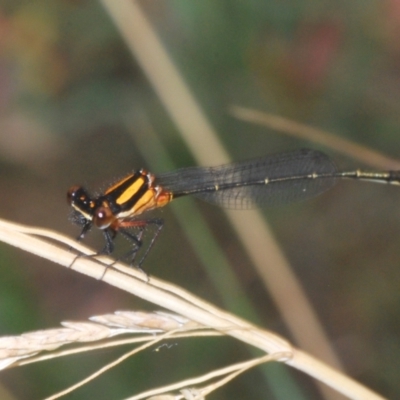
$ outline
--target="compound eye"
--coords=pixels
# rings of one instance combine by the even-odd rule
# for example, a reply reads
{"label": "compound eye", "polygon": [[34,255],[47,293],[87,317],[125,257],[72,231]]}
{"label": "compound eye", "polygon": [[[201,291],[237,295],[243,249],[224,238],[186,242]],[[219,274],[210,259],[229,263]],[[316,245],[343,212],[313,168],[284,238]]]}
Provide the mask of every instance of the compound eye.
{"label": "compound eye", "polygon": [[68,190],[67,195],[67,201],[69,205],[71,205],[77,201],[77,199],[80,199],[82,201],[87,198],[87,195],[84,189],[80,186],[76,186],[73,186]]}
{"label": "compound eye", "polygon": [[104,229],[108,228],[113,221],[114,217],[110,209],[106,207],[100,207],[96,209],[96,210],[93,217],[93,221],[94,225],[100,229]]}

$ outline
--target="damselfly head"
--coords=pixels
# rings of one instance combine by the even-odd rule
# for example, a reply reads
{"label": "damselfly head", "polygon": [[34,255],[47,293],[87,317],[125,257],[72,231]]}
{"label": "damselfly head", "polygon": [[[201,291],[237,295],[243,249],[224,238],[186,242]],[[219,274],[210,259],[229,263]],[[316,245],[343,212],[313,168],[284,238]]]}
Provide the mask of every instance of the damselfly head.
{"label": "damselfly head", "polygon": [[74,210],[81,214],[84,218],[88,220],[92,220],[93,216],[96,206],[94,201],[90,197],[86,190],[80,186],[72,186],[67,193],[67,199],[68,203],[72,206]]}
{"label": "damselfly head", "polygon": [[72,186],[67,193],[67,200],[73,209],[71,220],[78,225],[85,225],[90,222],[91,222],[98,228],[103,230],[108,228],[116,219],[108,204],[104,199],[98,198],[93,199],[82,186]]}

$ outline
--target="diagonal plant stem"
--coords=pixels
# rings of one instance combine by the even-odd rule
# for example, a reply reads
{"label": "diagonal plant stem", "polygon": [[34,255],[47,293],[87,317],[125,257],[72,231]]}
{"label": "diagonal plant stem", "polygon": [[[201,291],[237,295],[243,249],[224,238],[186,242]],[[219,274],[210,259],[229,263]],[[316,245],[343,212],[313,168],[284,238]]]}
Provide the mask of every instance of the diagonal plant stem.
{"label": "diagonal plant stem", "polygon": [[[292,355],[279,360],[293,367],[300,370],[353,399],[368,400],[382,400],[383,398],[357,382],[304,352],[291,346],[289,342],[274,333],[262,329],[244,320],[222,310],[176,286],[153,277],[149,280],[143,273],[120,263],[114,264],[112,268],[93,258],[76,258],[75,254],[68,250],[70,239],[57,233],[51,235],[50,231],[46,231],[46,237],[60,243],[56,245],[30,234],[24,233],[28,231],[44,233],[42,230],[30,230],[35,229],[0,220],[0,240],[11,245],[52,261],[68,268],[75,259],[72,269],[96,279],[103,277],[104,281],[121,289],[213,329],[236,338],[241,341],[271,354],[279,353]],[[90,249],[85,249],[85,253],[91,253]]]}
{"label": "diagonal plant stem", "polygon": [[314,143],[318,143],[342,154],[344,154],[367,165],[386,170],[391,169],[396,170],[400,168],[400,164],[399,160],[391,158],[375,150],[372,150],[364,146],[347,139],[339,137],[321,129],[316,128],[276,115],[256,110],[238,106],[231,106],[230,110],[233,116],[241,120],[260,125],[273,129],[284,134],[300,138]]}

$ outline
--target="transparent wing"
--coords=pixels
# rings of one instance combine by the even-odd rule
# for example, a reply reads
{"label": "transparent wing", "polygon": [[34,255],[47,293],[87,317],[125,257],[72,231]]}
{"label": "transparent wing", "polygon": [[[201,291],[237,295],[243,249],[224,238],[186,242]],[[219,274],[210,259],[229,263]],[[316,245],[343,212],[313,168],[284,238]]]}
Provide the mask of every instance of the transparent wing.
{"label": "transparent wing", "polygon": [[220,206],[233,209],[245,209],[252,208],[267,204],[279,204],[308,199],[320,194],[334,185],[337,168],[328,156],[318,151],[306,149],[302,149],[297,151],[277,154],[242,162],[213,167],[195,167],[182,169],[161,175],[157,177],[157,183],[166,189],[173,192],[176,197],[191,194],[201,199]]}

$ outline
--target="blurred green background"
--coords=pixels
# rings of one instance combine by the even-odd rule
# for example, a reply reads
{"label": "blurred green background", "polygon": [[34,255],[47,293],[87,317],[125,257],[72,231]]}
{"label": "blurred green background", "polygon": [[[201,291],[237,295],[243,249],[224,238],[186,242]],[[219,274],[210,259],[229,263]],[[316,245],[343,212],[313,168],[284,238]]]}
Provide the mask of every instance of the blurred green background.
{"label": "blurred green background", "polygon": [[[324,1],[147,0],[140,3],[168,52],[234,160],[239,160],[302,147],[321,147],[234,119],[228,109],[234,104],[278,114],[332,132],[396,158],[400,152],[400,0]],[[135,168],[145,167],[157,173],[167,170],[155,153],[153,166],[142,155],[161,144],[178,168],[195,164],[194,158],[100,2],[80,0],[0,0],[0,158],[1,218],[77,236],[79,229],[69,223],[65,192],[72,184],[85,184],[95,191]],[[348,374],[390,399],[399,394],[400,348],[400,191],[394,187],[344,181],[322,196],[304,203],[262,210],[312,303]],[[153,306],[99,282],[1,244],[0,249],[0,335],[16,335],[28,331],[56,327],[63,320],[80,320],[121,309],[155,309]],[[183,340],[175,347],[137,356],[72,395],[69,399],[124,398],[134,393],[249,358],[249,349],[230,338]],[[232,306],[221,301],[231,289],[224,280],[212,281],[169,206],[157,214],[166,220],[164,230],[145,264],[149,273],[173,282],[242,317],[252,319],[240,306],[240,297]],[[0,380],[11,399],[44,398],[84,377],[122,353],[123,349],[84,355],[3,371]],[[220,209],[196,201],[197,213],[210,227],[213,240],[225,253],[258,319],[264,327],[293,339]],[[209,397],[217,399],[270,398],[321,398],[312,380],[297,372],[288,371],[297,397],[289,397],[274,391],[257,368]],[[344,168],[360,164],[324,148]],[[101,247],[101,235],[92,234],[87,243]],[[182,199],[174,207],[184,207],[190,200]]]}

